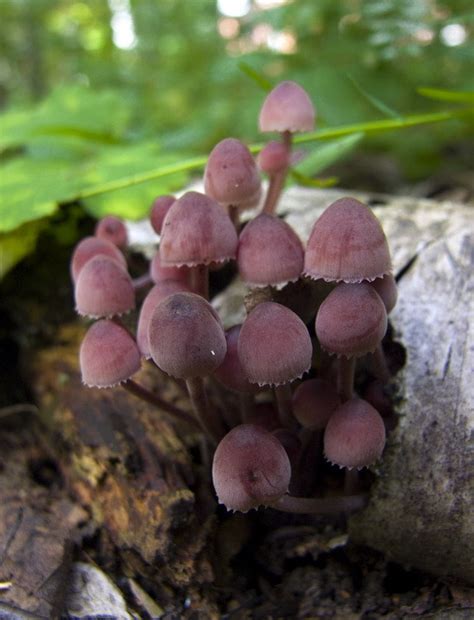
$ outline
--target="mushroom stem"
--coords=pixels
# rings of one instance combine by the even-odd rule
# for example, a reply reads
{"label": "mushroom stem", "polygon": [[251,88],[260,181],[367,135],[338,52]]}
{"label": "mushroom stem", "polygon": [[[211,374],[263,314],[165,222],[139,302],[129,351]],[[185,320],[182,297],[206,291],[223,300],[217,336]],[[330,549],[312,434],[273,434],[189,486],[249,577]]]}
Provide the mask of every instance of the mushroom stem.
{"label": "mushroom stem", "polygon": [[194,292],[198,294],[208,301],[209,297],[209,270],[207,265],[198,265],[191,268],[190,271],[191,288]]}
{"label": "mushroom stem", "polygon": [[135,291],[136,291],[149,286],[153,284],[153,282],[149,274],[147,273],[146,273],[136,278],[132,279],[132,283]]}
{"label": "mushroom stem", "polygon": [[277,408],[281,424],[287,428],[295,428],[296,424],[292,409],[292,394],[289,382],[282,385],[275,386],[274,391]]}
{"label": "mushroom stem", "polygon": [[[278,200],[284,185],[288,170],[288,167],[270,176],[270,180],[268,189],[262,210],[262,213],[273,215],[275,211]],[[288,131],[282,132],[282,139],[285,146],[287,147],[288,153],[290,153],[292,144],[292,134]]]}
{"label": "mushroom stem", "polygon": [[217,444],[225,433],[221,420],[210,408],[202,377],[196,377],[185,380],[190,398],[196,417],[206,434]]}
{"label": "mushroom stem", "polygon": [[270,506],[284,512],[304,514],[310,513],[321,514],[333,514],[343,512],[351,512],[359,510],[366,506],[368,496],[365,494],[357,494],[359,495],[318,498],[311,498],[295,497],[288,495],[283,495]]}
{"label": "mushroom stem", "polygon": [[391,375],[383,349],[380,342],[371,357],[371,363],[372,369],[377,379],[378,379],[384,384],[390,382]]}
{"label": "mushroom stem", "polygon": [[235,205],[229,205],[228,209],[228,213],[237,233],[238,235],[240,231],[240,220],[239,207]]}
{"label": "mushroom stem", "polygon": [[192,425],[196,425],[196,420],[185,411],[169,403],[139,384],[129,378],[127,381],[121,384],[122,387],[137,397],[146,402],[153,405],[166,412]]}
{"label": "mushroom stem", "polygon": [[352,399],[353,395],[353,390],[355,367],[355,357],[347,358],[342,356],[338,361],[337,391],[340,397],[343,402]]}

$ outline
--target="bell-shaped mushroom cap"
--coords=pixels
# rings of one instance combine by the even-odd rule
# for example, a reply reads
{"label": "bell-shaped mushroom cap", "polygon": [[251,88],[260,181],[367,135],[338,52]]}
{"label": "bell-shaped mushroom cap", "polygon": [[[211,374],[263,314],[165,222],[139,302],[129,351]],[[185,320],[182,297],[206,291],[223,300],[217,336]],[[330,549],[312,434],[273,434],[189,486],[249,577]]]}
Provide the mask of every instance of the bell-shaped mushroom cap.
{"label": "bell-shaped mushroom cap", "polygon": [[271,141],[266,144],[260,152],[257,161],[258,165],[262,171],[270,175],[286,170],[290,163],[290,153],[287,145],[282,142],[275,141]]}
{"label": "bell-shaped mushroom cap", "polygon": [[211,152],[208,159],[204,175],[204,185],[206,194],[225,207],[232,205],[243,208],[251,208],[257,204],[261,194],[261,181],[255,161],[247,147],[237,139],[227,138],[218,143]]}
{"label": "bell-shaped mushroom cap", "polygon": [[151,356],[148,338],[149,323],[156,307],[163,299],[175,293],[189,291],[189,288],[183,283],[178,281],[168,280],[157,283],[148,293],[142,304],[140,311],[137,329],[137,343],[141,354],[146,358],[150,358]]}
{"label": "bell-shaped mushroom cap", "polygon": [[324,429],[331,415],[334,411],[341,403],[338,393],[334,386],[329,382],[320,378],[306,380],[299,385],[293,394],[292,400],[293,406],[293,412],[296,418],[304,428],[308,428],[312,430],[320,430]]}
{"label": "bell-shaped mushroom cap", "polygon": [[242,279],[248,286],[279,286],[298,279],[301,275],[304,263],[304,250],[301,242],[297,235],[287,223],[275,216],[262,213],[246,225],[239,238],[237,257],[239,272]]}
{"label": "bell-shaped mushroom cap", "polygon": [[163,222],[166,215],[169,209],[176,199],[173,195],[163,195],[156,198],[152,204],[150,212],[150,222],[153,229],[158,235],[161,235]]}
{"label": "bell-shaped mushroom cap", "polygon": [[317,336],[322,347],[331,354],[348,357],[358,357],[374,351],[384,336],[387,328],[387,317],[385,307],[381,299],[374,289],[367,282],[358,284],[349,284],[341,283],[330,293],[321,305],[317,314],[315,324]]}
{"label": "bell-shaped mushroom cap", "polygon": [[205,376],[211,373],[223,362],[226,351],[226,340],[222,325],[216,312],[208,302],[197,294],[184,292],[171,295],[160,302],[153,312],[149,325],[149,344],[151,356],[157,365],[164,371],[172,376],[185,379]]}
{"label": "bell-shaped mushroom cap", "polygon": [[238,240],[236,231],[229,217],[214,200],[197,192],[187,192],[170,207],[163,223],[160,250],[161,261],[163,266],[186,266],[207,265],[213,262],[219,263],[235,258]]}
{"label": "bell-shaped mushroom cap", "polygon": [[361,399],[353,399],[346,402],[333,413],[329,420],[324,433],[324,452],[326,457],[331,463],[348,468],[361,468],[373,464],[382,454],[385,444],[385,428],[383,420],[377,411],[367,402]]}
{"label": "bell-shaped mushroom cap", "polygon": [[291,466],[286,451],[277,439],[262,428],[254,425],[246,424],[235,427],[220,442],[214,455],[212,471],[213,482],[219,503],[224,504],[227,510],[246,512],[251,509],[272,504],[288,491],[291,474]]}
{"label": "bell-shaped mushroom cap", "polygon": [[388,244],[379,221],[368,207],[353,198],[343,198],[334,202],[327,208],[314,225],[307,244],[304,271],[306,275],[314,279],[323,279],[327,281],[341,281],[354,283],[366,280],[370,281],[383,276],[391,271],[391,262]]}
{"label": "bell-shaped mushroom cap", "polygon": [[135,294],[130,275],[113,259],[104,255],[97,255],[88,261],[80,271],[75,290],[76,311],[81,315],[88,316],[93,318],[108,317],[128,312],[135,308]]}
{"label": "bell-shaped mushroom cap", "polygon": [[238,345],[238,352],[242,367],[251,382],[261,385],[279,385],[291,382],[310,369],[312,354],[312,344],[307,328],[296,314],[284,306],[273,302],[265,302],[256,306],[247,317],[241,329]]}
{"label": "bell-shaped mushroom cap", "polygon": [[184,283],[182,284],[187,284],[189,280],[189,271],[187,267],[162,266],[162,263],[160,254],[158,250],[150,262],[149,272],[151,278],[155,283],[172,280]]}
{"label": "bell-shaped mushroom cap", "polygon": [[129,332],[121,326],[109,320],[100,320],[92,325],[87,332],[80,348],[80,364],[83,382],[90,387],[110,387],[127,380],[140,369],[140,355],[136,344]]}
{"label": "bell-shaped mushroom cap", "polygon": [[126,262],[125,258],[119,249],[112,242],[90,236],[81,240],[76,246],[73,252],[70,265],[71,273],[71,277],[74,283],[75,283],[83,266],[93,257],[99,254],[105,255],[116,260],[121,265],[126,269]]}
{"label": "bell-shaped mushroom cap", "polygon": [[392,311],[396,304],[398,296],[398,291],[396,281],[392,274],[388,274],[381,278],[377,278],[370,283],[372,287],[376,290],[385,305],[387,314],[388,314]]}
{"label": "bell-shaped mushroom cap", "polygon": [[237,325],[227,330],[225,335],[227,344],[227,351],[223,363],[215,370],[214,375],[219,382],[227,388],[233,391],[243,393],[255,393],[259,388],[254,384],[250,383],[242,368],[238,354],[238,340],[241,328],[241,325]]}
{"label": "bell-shaped mushroom cap", "polygon": [[114,216],[107,216],[99,220],[95,228],[95,237],[108,241],[119,247],[126,247],[128,240],[128,236],[126,227],[124,223],[121,219]]}
{"label": "bell-shaped mushroom cap", "polygon": [[260,111],[259,122],[259,129],[263,132],[271,132],[276,131],[281,133],[287,131],[292,132],[304,132],[313,130],[315,121],[315,109],[308,95],[304,89],[293,81],[285,81],[278,84],[267,96]]}

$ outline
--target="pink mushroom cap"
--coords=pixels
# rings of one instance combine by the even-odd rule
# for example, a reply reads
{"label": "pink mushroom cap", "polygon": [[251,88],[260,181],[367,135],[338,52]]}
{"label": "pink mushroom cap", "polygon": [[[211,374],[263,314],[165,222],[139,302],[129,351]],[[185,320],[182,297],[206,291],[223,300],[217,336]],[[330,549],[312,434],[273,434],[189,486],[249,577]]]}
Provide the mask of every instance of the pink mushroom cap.
{"label": "pink mushroom cap", "polygon": [[227,330],[225,335],[227,344],[227,349],[225,357],[222,364],[214,371],[214,375],[219,382],[227,388],[233,391],[243,393],[254,393],[258,391],[258,387],[254,384],[250,383],[242,368],[238,354],[238,341],[241,329],[241,325],[237,325]]}
{"label": "pink mushroom cap", "polygon": [[128,236],[126,227],[124,223],[120,218],[110,215],[99,220],[95,229],[95,237],[108,241],[121,248],[126,247],[128,240]]}
{"label": "pink mushroom cap", "polygon": [[261,181],[255,161],[247,147],[237,139],[227,138],[218,143],[211,152],[208,159],[204,175],[205,193],[223,206],[236,206],[243,209],[255,206],[258,202],[261,192]]}
{"label": "pink mushroom cap", "polygon": [[158,235],[161,235],[163,222],[167,213],[169,209],[176,199],[173,195],[163,195],[156,198],[152,204],[150,212],[150,222],[153,229]]}
{"label": "pink mushroom cap", "polygon": [[314,130],[315,118],[315,109],[308,95],[304,89],[296,83],[292,81],[283,81],[276,86],[267,96],[261,108],[259,119],[259,129],[263,132],[305,132]]}
{"label": "pink mushroom cap", "polygon": [[291,281],[296,281],[302,273],[304,262],[304,249],[298,236],[288,224],[277,217],[262,213],[246,225],[239,237],[237,256],[239,272],[242,279],[248,286],[281,286]]}
{"label": "pink mushroom cap", "polygon": [[343,467],[359,469],[370,465],[380,458],[384,448],[386,436],[384,422],[377,410],[364,400],[360,399],[353,399],[346,402],[333,413],[329,420],[324,433],[324,452],[327,459],[332,463]]}
{"label": "pink mushroom cap", "polygon": [[288,492],[291,473],[291,467],[289,459],[285,450],[279,441],[271,434],[259,426],[244,424],[234,428],[221,440],[214,455],[212,470],[212,477],[219,503],[224,504],[227,510],[246,512],[253,508],[270,505]]}
{"label": "pink mushroom cap", "polygon": [[259,304],[250,312],[241,329],[238,345],[238,352],[242,368],[251,382],[261,385],[279,385],[288,383],[303,375],[311,367],[312,351],[312,343],[306,326],[296,314],[284,306],[273,302],[265,302]]}
{"label": "pink mushroom cap", "polygon": [[275,174],[287,169],[290,164],[290,153],[288,147],[284,143],[276,141],[271,141],[266,144],[260,152],[257,161],[258,165],[262,171],[270,175]]}
{"label": "pink mushroom cap", "polygon": [[108,317],[128,312],[135,308],[135,294],[131,278],[125,269],[120,266],[118,262],[108,256],[98,255],[90,259],[80,271],[75,290],[76,311],[81,315],[88,316],[93,318]]}
{"label": "pink mushroom cap", "polygon": [[379,296],[369,283],[363,282],[359,284],[349,284],[341,283],[330,293],[321,305],[316,316],[315,326],[317,336],[322,347],[330,353],[347,357],[358,357],[374,351],[386,333],[387,325],[387,316],[384,304]]}
{"label": "pink mushroom cap", "polygon": [[186,266],[208,265],[214,262],[219,263],[235,258],[238,241],[237,234],[230,218],[214,200],[197,192],[187,192],[170,207],[163,224],[160,248],[161,261],[163,266]]}
{"label": "pink mushroom cap", "polygon": [[106,255],[115,260],[126,269],[126,261],[124,256],[118,248],[114,244],[109,241],[90,236],[81,240],[76,246],[73,252],[70,265],[71,273],[71,277],[74,283],[77,281],[80,272],[82,268],[90,259],[99,254]]}
{"label": "pink mushroom cap", "polygon": [[100,320],[92,325],[87,332],[80,347],[80,364],[83,382],[90,387],[111,387],[127,380],[140,369],[140,354],[133,338],[125,328],[109,320]]}
{"label": "pink mushroom cap", "polygon": [[334,386],[329,382],[321,378],[307,379],[299,385],[294,392],[292,400],[293,408],[293,412],[296,418],[304,428],[308,428],[312,430],[320,430],[324,429],[333,412],[341,403],[338,393]]}
{"label": "pink mushroom cap", "polygon": [[390,272],[392,268],[388,243],[379,221],[367,206],[353,198],[342,198],[331,204],[314,224],[306,247],[304,273],[313,279],[323,279],[327,281],[340,281],[355,283],[365,280],[372,281]]}

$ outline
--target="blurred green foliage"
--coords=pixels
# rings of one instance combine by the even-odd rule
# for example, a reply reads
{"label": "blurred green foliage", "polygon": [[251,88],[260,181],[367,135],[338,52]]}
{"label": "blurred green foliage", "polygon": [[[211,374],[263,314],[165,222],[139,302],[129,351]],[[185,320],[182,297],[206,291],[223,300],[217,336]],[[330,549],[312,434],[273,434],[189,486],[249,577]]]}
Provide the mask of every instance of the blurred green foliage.
{"label": "blurred green foliage", "polygon": [[[78,200],[95,217],[110,212],[131,218],[143,216],[155,194],[178,190],[188,179],[190,166],[179,166],[187,158],[206,154],[218,140],[232,134],[248,142],[259,140],[256,120],[266,87],[283,79],[297,80],[308,90],[317,106],[320,128],[357,124],[352,134],[318,147],[296,168],[292,179],[314,185],[314,174],[356,148],[383,151],[398,159],[408,177],[416,178],[433,172],[440,163],[445,148],[472,130],[472,117],[399,133],[364,132],[363,124],[382,118],[396,118],[472,103],[466,94],[440,96],[439,90],[474,91],[473,0],[298,0],[263,4],[260,0],[247,1],[249,11],[239,18],[219,12],[216,0],[96,0],[92,2],[69,0],[0,0],[0,176],[0,276],[33,247],[35,237],[60,204]],[[178,172],[112,192],[90,191],[131,176],[175,166]]]}

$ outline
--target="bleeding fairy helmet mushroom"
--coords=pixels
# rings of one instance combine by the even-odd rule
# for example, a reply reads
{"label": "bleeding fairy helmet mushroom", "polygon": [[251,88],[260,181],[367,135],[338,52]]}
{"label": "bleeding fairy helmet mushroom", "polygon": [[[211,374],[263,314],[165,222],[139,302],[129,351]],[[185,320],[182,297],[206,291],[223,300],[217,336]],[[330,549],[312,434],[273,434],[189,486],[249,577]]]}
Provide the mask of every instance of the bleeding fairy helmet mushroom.
{"label": "bleeding fairy helmet mushroom", "polygon": [[227,138],[217,144],[210,153],[204,175],[205,193],[224,207],[237,207],[241,209],[251,208],[257,204],[261,194],[261,180],[253,157],[247,147],[237,139]]}
{"label": "bleeding fairy helmet mushroom", "polygon": [[246,424],[235,427],[221,440],[214,454],[212,470],[212,477],[219,503],[223,504],[228,510],[246,512],[251,509],[272,504],[288,492],[291,474],[291,467],[289,459],[285,450],[281,444],[273,435],[256,425]]}
{"label": "bleeding fairy helmet mushroom", "polygon": [[329,419],[334,411],[341,403],[338,393],[331,383],[321,378],[307,379],[299,385],[293,394],[292,402],[294,415],[301,425],[305,428],[313,430],[320,430],[324,429]]}
{"label": "bleeding fairy helmet mushroom", "polygon": [[239,238],[237,258],[239,272],[244,282],[249,286],[281,286],[291,281],[296,281],[301,275],[304,262],[304,252],[302,244],[297,235],[287,223],[275,216],[262,213],[246,225]]}
{"label": "bleeding fairy helmet mushroom", "polygon": [[140,354],[133,338],[125,328],[109,320],[100,320],[90,327],[85,336],[80,348],[80,364],[83,382],[90,387],[111,387],[127,380],[140,369]]}
{"label": "bleeding fairy helmet mushroom", "polygon": [[324,435],[324,452],[326,457],[331,463],[348,468],[361,468],[372,464],[379,459],[384,449],[386,436],[384,423],[379,413],[367,402],[361,399],[352,399],[340,406],[331,416],[326,427]]}
{"label": "bleeding fairy helmet mushroom", "polygon": [[314,130],[315,116],[315,112],[314,107],[308,95],[304,89],[296,83],[292,81],[283,81],[276,86],[267,96],[262,106],[259,117],[259,127],[262,132],[305,132]]}
{"label": "bleeding fairy helmet mushroom", "polygon": [[163,222],[162,235],[160,246],[160,255],[163,266],[187,266],[208,265],[212,263],[219,263],[235,258],[238,240],[235,229],[229,217],[214,200],[197,192],[187,192],[171,206]]}
{"label": "bleeding fairy helmet mushroom", "polygon": [[307,328],[296,314],[284,306],[273,302],[265,302],[256,306],[247,317],[241,329],[238,345],[239,360],[250,382],[262,385],[272,385],[276,386],[291,382],[310,369],[312,354],[312,344]]}
{"label": "bleeding fairy helmet mushroom", "polygon": [[158,235],[161,235],[163,222],[166,215],[169,209],[176,199],[173,195],[163,195],[156,198],[152,204],[150,212],[150,222],[153,229]]}
{"label": "bleeding fairy helmet mushroom", "polygon": [[151,357],[160,368],[172,376],[185,379],[197,377],[203,377],[213,372],[224,360],[227,345],[223,328],[216,312],[208,302],[194,293],[178,292],[167,297],[156,306],[149,323],[148,335]]}
{"label": "bleeding fairy helmet mushroom", "polygon": [[106,216],[98,221],[95,230],[95,237],[108,241],[121,248],[126,247],[128,240],[127,230],[124,223],[120,218],[113,216]]}
{"label": "bleeding fairy helmet mushroom", "polygon": [[250,383],[242,368],[238,354],[238,341],[241,329],[241,325],[236,325],[226,331],[225,335],[227,344],[226,354],[222,364],[215,370],[214,375],[219,382],[227,388],[233,391],[243,393],[255,393],[259,388],[254,384]]}
{"label": "bleeding fairy helmet mushroom", "polygon": [[135,294],[132,282],[128,273],[116,260],[104,255],[97,255],[90,259],[80,271],[75,290],[76,311],[80,314],[94,318],[118,315],[128,312],[135,308]]}
{"label": "bleeding fairy helmet mushroom", "polygon": [[74,283],[77,281],[80,272],[82,268],[90,259],[99,254],[107,256],[117,261],[120,265],[126,269],[126,261],[124,256],[118,248],[114,244],[109,241],[97,238],[98,237],[88,236],[81,240],[76,246],[73,252],[70,265],[71,277]]}
{"label": "bleeding fairy helmet mushroom", "polygon": [[372,281],[389,273],[392,269],[389,249],[385,235],[378,220],[369,208],[354,198],[343,198],[334,202],[326,209],[313,226],[306,248],[304,273],[313,279],[323,279],[327,281],[340,281],[355,283],[365,280]]}
{"label": "bleeding fairy helmet mushroom", "polygon": [[387,314],[391,312],[395,306],[397,301],[398,295],[397,285],[394,276],[391,274],[387,274],[382,278],[378,278],[369,283],[377,292],[385,305]]}
{"label": "bleeding fairy helmet mushroom", "polygon": [[189,270],[185,267],[163,266],[162,263],[159,251],[153,256],[150,262],[149,273],[151,278],[155,284],[163,281],[172,280],[187,284],[189,280]]}
{"label": "bleeding fairy helmet mushroom", "polygon": [[275,141],[271,141],[265,145],[260,152],[257,159],[257,163],[261,170],[267,174],[272,175],[286,170],[290,164],[290,152],[288,146],[281,142]]}

